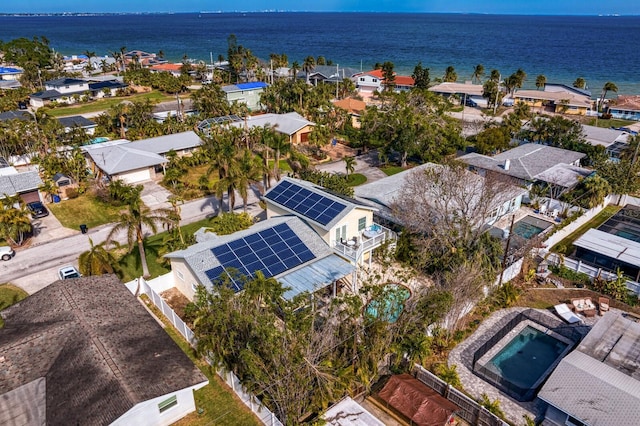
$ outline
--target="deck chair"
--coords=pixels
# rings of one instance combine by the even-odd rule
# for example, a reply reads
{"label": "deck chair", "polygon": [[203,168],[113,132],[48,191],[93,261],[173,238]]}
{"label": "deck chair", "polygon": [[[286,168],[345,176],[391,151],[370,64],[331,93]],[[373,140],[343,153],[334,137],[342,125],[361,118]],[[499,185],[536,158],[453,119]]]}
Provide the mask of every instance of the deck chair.
{"label": "deck chair", "polygon": [[598,302],[600,314],[601,315],[605,312],[609,310],[610,306],[610,302],[609,298],[603,297],[599,297]]}
{"label": "deck chair", "polygon": [[565,321],[570,324],[577,323],[582,321],[582,319],[572,312],[572,311],[566,303],[562,303],[564,304],[559,304],[554,306],[556,313]]}

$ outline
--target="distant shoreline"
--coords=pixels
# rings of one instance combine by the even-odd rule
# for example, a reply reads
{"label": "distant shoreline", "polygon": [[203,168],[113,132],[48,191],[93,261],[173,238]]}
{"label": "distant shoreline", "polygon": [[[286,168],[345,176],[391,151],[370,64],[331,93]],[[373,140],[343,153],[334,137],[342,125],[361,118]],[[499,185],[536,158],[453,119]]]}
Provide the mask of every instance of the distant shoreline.
{"label": "distant shoreline", "polygon": [[616,13],[604,14],[530,14],[488,13],[458,12],[400,12],[378,11],[315,11],[293,10],[273,10],[245,11],[240,10],[236,11],[207,11],[173,12],[169,11],[159,12],[39,12],[35,13],[31,12],[18,12],[12,13],[0,12],[0,17],[7,17],[70,16],[111,16],[144,15],[186,15],[209,14],[258,14],[281,13],[310,14],[378,14],[401,15],[451,15],[484,16],[499,16],[552,17],[639,17],[640,13],[636,14],[620,14]]}

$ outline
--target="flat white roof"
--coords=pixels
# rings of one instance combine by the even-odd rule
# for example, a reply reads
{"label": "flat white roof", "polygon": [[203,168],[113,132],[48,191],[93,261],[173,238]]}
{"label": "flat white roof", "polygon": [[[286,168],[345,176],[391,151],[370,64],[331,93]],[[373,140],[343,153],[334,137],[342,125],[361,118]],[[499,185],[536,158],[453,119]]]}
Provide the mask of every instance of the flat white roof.
{"label": "flat white roof", "polygon": [[640,267],[640,243],[615,235],[611,234],[595,229],[590,229],[583,235],[574,242],[574,245],[611,258],[619,260],[633,266]]}
{"label": "flat white roof", "polygon": [[327,410],[322,418],[326,421],[327,425],[336,426],[384,426],[384,423],[379,420],[358,403],[348,396]]}

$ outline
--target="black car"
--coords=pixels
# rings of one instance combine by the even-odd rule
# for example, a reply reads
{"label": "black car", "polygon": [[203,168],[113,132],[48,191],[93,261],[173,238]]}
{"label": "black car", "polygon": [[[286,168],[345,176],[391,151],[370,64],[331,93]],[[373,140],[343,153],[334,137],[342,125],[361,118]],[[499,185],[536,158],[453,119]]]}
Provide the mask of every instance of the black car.
{"label": "black car", "polygon": [[32,218],[37,219],[37,218],[41,218],[49,215],[49,213],[45,206],[40,202],[32,202],[27,204],[27,208],[30,210]]}

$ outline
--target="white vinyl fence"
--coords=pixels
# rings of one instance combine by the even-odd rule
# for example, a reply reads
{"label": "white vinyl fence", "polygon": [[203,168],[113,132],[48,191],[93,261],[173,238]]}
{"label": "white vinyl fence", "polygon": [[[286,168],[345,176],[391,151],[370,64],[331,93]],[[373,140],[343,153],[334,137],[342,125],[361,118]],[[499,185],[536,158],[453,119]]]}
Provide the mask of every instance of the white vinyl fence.
{"label": "white vinyl fence", "polygon": [[[264,425],[271,426],[284,426],[275,415],[275,414],[262,404],[257,397],[245,391],[238,377],[232,372],[217,368],[216,371],[219,376],[234,392],[241,400],[260,420]],[[133,281],[126,284],[127,288],[134,294],[139,283],[140,287],[140,294],[145,294],[152,302],[174,326],[180,333],[193,347],[196,343],[193,331],[188,327],[162,298],[148,283],[145,279],[141,277]]]}

